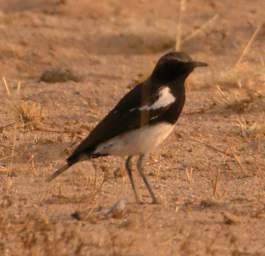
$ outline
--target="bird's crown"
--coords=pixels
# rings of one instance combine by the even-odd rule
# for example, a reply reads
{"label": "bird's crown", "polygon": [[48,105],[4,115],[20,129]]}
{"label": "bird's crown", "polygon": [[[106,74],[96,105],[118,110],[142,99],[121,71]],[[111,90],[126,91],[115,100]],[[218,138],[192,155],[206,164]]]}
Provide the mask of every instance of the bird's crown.
{"label": "bird's crown", "polygon": [[194,70],[194,68],[201,66],[207,66],[207,64],[202,62],[193,61],[192,59],[187,53],[183,52],[169,52],[161,57],[158,61],[151,76],[151,78],[152,78],[157,81],[162,83],[179,80],[180,81],[184,81],[189,74]]}

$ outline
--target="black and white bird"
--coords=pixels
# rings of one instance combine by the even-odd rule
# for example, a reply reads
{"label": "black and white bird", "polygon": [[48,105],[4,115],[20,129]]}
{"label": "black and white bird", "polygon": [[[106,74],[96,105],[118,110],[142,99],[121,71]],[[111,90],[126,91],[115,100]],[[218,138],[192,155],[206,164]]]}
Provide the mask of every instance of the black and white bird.
{"label": "black and white bird", "polygon": [[153,203],[158,202],[143,171],[143,163],[146,156],[160,145],[169,135],[173,130],[185,103],[185,81],[194,68],[207,66],[207,64],[202,62],[193,61],[191,57],[183,52],[170,52],[161,57],[150,76],[143,82],[139,84],[125,95],[118,103],[79,145],[70,156],[66,160],[66,165],[54,172],[48,179],[49,182],[62,173],[77,162],[94,158],[110,155],[127,156],[125,164],[128,176],[137,202],[140,202],[135,186],[132,174],[132,160],[133,156],[138,156],[137,167],[138,171],[144,182],[150,194]]}

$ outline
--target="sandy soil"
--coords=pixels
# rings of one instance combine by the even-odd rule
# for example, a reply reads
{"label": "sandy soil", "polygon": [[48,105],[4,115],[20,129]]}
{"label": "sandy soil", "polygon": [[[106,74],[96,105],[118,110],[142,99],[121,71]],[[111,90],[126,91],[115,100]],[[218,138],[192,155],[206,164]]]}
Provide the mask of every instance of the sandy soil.
{"label": "sandy soil", "polygon": [[[2,80],[0,90],[0,255],[170,255],[265,255],[265,139],[265,99],[265,63],[264,54],[265,27],[261,27],[243,59],[235,66],[248,42],[258,26],[264,20],[265,0],[214,1],[210,0],[189,0],[182,21],[182,48],[195,58],[209,63],[209,69],[194,71],[187,83],[187,101],[182,115],[174,132],[158,151],[151,156],[146,166],[146,172],[160,201],[159,205],[152,205],[140,178],[136,178],[138,190],[145,204],[136,205],[121,159],[109,157],[79,164],[49,185],[44,179],[61,165],[76,145],[129,89],[148,76],[160,55],[174,48],[178,21],[179,2],[175,0],[134,1],[50,0],[0,0],[0,75]],[[68,76],[58,75],[62,82],[53,82],[54,74],[49,72],[67,71]],[[120,208],[114,212],[110,209],[118,201]],[[205,23],[205,28],[196,32]]]}

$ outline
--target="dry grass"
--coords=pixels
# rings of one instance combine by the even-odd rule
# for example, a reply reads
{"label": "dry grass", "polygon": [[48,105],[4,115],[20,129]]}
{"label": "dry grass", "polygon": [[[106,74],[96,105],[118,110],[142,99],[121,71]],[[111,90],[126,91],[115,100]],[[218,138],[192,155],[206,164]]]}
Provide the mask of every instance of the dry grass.
{"label": "dry grass", "polygon": [[18,82],[17,86],[15,90],[11,90],[5,78],[3,78],[2,81],[7,93],[8,111],[9,112],[11,113],[14,123],[18,124],[22,124],[23,126],[24,127],[32,129],[36,128],[41,122],[44,118],[43,110],[40,104],[36,102],[27,100],[22,100],[21,97],[21,84]]}
{"label": "dry grass", "polygon": [[216,93],[215,102],[219,105],[221,105],[227,108],[235,110],[238,112],[242,112],[248,109],[249,105],[252,101],[253,96],[249,98],[244,96],[242,90],[228,91],[226,91],[223,89],[218,85],[216,87]]}
{"label": "dry grass", "polygon": [[[19,129],[22,128],[30,129],[31,130],[35,128],[42,122],[43,118],[43,112],[41,106],[37,103],[32,101],[26,100],[21,100],[21,84],[18,82],[15,89],[11,89],[7,82],[5,78],[3,78],[2,83],[5,89],[7,95],[6,100],[6,109],[8,114],[12,120],[9,124],[2,126],[0,130],[1,131],[8,128],[12,128],[13,130],[11,135],[12,139],[12,143],[8,146],[5,147],[4,156],[4,160],[9,162],[6,165],[5,171],[11,176],[14,170],[14,164],[17,147],[17,145],[21,138],[22,133],[19,133]],[[12,185],[12,178],[7,177],[6,186],[8,187],[8,191]],[[31,162],[33,170],[37,173],[34,165],[34,155]]]}
{"label": "dry grass", "polygon": [[208,20],[203,24],[196,29],[194,30],[188,35],[183,39],[183,43],[188,41],[192,39],[198,35],[202,33],[207,29],[213,25],[219,17],[219,16],[220,15],[216,14]]}
{"label": "dry grass", "polygon": [[264,97],[263,87],[264,83],[262,74],[264,74],[265,68],[263,67],[256,68],[249,65],[244,65],[239,68],[234,69],[228,72],[222,74],[217,82],[216,89],[216,95],[214,99],[217,105],[221,105],[227,108],[234,110],[238,112],[243,112],[251,108],[251,106],[255,101]]}
{"label": "dry grass", "polygon": [[188,183],[191,185],[193,182],[193,168],[192,167],[190,168],[186,168],[185,171]]}
{"label": "dry grass", "polygon": [[218,76],[216,79],[216,84],[227,87],[238,88],[244,88],[244,86],[248,86],[248,88],[251,81],[256,81],[256,84],[264,84],[265,80],[264,75],[265,70],[265,66],[262,59],[261,60],[260,64],[256,65],[251,63],[244,63],[239,65],[239,64],[235,67],[224,71],[218,72]]}
{"label": "dry grass", "polygon": [[218,187],[220,175],[220,171],[219,169],[215,171],[215,174],[212,174],[211,181],[212,190],[213,194],[213,197],[216,198],[218,197]]}
{"label": "dry grass", "polygon": [[240,135],[244,138],[253,138],[255,139],[265,136],[265,124],[263,123],[253,122],[249,121],[242,116],[239,116],[236,121],[236,125],[239,129],[239,131]]}
{"label": "dry grass", "polygon": [[15,102],[13,101],[10,102],[10,106],[13,112],[14,119],[18,122],[31,129],[37,127],[37,126],[43,119],[43,114],[41,106],[38,103],[30,101],[24,101],[20,100]]}
{"label": "dry grass", "polygon": [[[217,80],[217,86],[216,84],[217,91],[215,100],[217,104],[221,104],[228,108],[233,109],[237,111],[243,111],[249,108],[252,102],[254,102],[258,98],[264,97],[262,93],[257,89],[265,84],[264,74],[265,70],[265,66],[262,58],[260,66],[251,65],[246,63],[242,63],[242,61],[247,54],[263,25],[264,24],[259,24],[256,29],[252,35],[243,49],[239,57],[234,66],[227,71],[221,73]],[[231,88],[236,88],[232,91]]]}

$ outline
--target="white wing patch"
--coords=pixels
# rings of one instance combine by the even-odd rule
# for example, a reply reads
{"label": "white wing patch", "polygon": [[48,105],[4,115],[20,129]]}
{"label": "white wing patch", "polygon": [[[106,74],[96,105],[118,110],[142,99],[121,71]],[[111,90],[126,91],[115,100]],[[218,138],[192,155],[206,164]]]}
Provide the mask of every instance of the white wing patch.
{"label": "white wing patch", "polygon": [[132,112],[138,108],[132,108],[128,110],[130,111],[128,112]]}
{"label": "white wing patch", "polygon": [[168,87],[164,87],[166,88],[161,89],[159,93],[159,98],[151,105],[145,105],[139,108],[139,110],[152,110],[157,109],[168,106],[174,102],[175,102],[175,98],[173,94],[170,92],[170,88]]}

